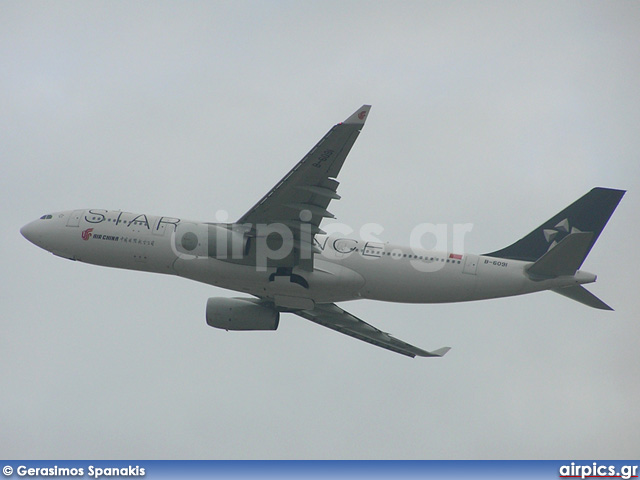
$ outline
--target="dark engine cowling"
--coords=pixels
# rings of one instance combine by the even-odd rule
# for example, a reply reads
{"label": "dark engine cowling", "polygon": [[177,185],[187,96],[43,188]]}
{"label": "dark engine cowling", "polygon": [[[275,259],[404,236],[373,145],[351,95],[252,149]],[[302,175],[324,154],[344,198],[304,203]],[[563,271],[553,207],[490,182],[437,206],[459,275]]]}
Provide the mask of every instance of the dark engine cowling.
{"label": "dark engine cowling", "polygon": [[248,298],[232,298],[214,297],[208,299],[206,309],[206,318],[207,324],[213,327],[228,330],[277,330],[279,323],[279,313],[275,308],[263,304],[260,300]]}

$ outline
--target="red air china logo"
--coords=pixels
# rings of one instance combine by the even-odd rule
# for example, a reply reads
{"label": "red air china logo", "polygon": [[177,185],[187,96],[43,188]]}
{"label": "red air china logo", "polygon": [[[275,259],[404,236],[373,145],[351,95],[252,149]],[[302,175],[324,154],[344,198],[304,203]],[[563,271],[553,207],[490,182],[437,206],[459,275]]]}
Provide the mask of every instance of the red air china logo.
{"label": "red air china logo", "polygon": [[358,118],[361,120],[363,120],[364,119],[366,115],[366,111],[362,111],[358,114]]}
{"label": "red air china logo", "polygon": [[81,235],[82,239],[86,241],[90,239],[92,235],[93,228],[89,228],[83,231],[82,231]]}

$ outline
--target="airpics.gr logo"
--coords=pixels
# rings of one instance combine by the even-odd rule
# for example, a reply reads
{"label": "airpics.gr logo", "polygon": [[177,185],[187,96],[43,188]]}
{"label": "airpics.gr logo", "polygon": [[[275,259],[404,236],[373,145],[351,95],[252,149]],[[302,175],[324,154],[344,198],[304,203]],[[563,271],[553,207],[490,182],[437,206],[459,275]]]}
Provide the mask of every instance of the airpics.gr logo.
{"label": "airpics.gr logo", "polygon": [[81,235],[82,239],[86,241],[90,239],[88,238],[91,238],[93,230],[94,230],[93,228],[89,228],[83,231],[82,231]]}

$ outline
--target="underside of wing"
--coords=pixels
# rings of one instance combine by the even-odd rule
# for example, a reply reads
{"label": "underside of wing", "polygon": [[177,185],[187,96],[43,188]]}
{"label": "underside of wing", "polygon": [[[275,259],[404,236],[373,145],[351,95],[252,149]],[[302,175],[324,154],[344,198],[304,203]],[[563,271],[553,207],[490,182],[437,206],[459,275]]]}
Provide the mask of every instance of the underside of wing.
{"label": "underside of wing", "polygon": [[382,331],[363,321],[334,304],[317,304],[313,310],[305,310],[295,311],[294,313],[306,319],[339,332],[388,350],[411,357],[419,356],[424,357],[440,357],[446,354],[450,349],[450,347],[444,347],[431,352],[423,350],[393,337],[389,334]]}
{"label": "underside of wing", "polygon": [[[270,249],[278,248],[290,241],[291,253],[283,258],[269,260],[269,266],[290,268],[298,266],[306,270],[312,270],[313,236],[318,233],[323,233],[319,226],[323,218],[335,218],[327,209],[331,200],[340,198],[336,192],[339,183],[336,179],[344,162],[367,118],[370,109],[370,105],[364,105],[343,122],[334,126],[302,160],[272,189],[252,208],[235,223],[245,225],[250,237],[272,234],[276,238],[273,245],[269,244]],[[287,238],[279,233],[284,230],[291,235]]]}

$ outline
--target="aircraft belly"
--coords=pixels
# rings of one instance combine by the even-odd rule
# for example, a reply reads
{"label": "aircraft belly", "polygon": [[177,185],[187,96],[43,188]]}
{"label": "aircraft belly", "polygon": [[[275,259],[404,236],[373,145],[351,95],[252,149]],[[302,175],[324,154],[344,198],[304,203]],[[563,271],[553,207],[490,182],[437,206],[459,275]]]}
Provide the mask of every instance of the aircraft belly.
{"label": "aircraft belly", "polygon": [[478,279],[478,285],[472,300],[479,299],[493,298],[517,295],[523,293],[527,287],[533,284],[526,276],[524,270],[525,262],[500,259],[489,257],[480,257],[478,261],[477,275]]}
{"label": "aircraft belly", "polygon": [[[217,260],[206,256],[194,258],[184,257],[177,257],[173,265],[173,268],[179,276],[204,283],[234,290],[249,291],[255,291],[268,280],[268,276],[267,272],[256,272],[253,267]],[[237,288],[241,285],[247,288]]]}
{"label": "aircraft belly", "polygon": [[458,302],[515,295],[522,293],[544,289],[542,285],[535,284],[528,279],[524,273],[525,262],[511,261],[482,257],[477,258],[478,269],[464,270],[464,264],[436,262],[432,263],[421,261],[387,258],[368,259],[358,255],[354,255],[341,261],[361,274],[365,279],[365,285],[361,291],[361,297],[385,301],[408,303],[435,303]]}
{"label": "aircraft belly", "polygon": [[464,301],[474,294],[476,283],[476,276],[463,274],[461,266],[454,264],[437,265],[418,261],[406,261],[390,259],[360,259],[357,269],[365,279],[365,285],[361,291],[362,298],[366,298],[386,301],[408,303],[434,303]]}
{"label": "aircraft belly", "polygon": [[[326,303],[349,300],[358,298],[358,293],[365,280],[356,272],[338,265],[331,265],[319,260],[313,272],[293,270],[294,277],[301,277],[304,281],[296,282],[291,280],[289,276],[275,275],[277,269],[269,268],[265,271],[257,270],[255,266],[243,265],[235,263],[222,261],[207,257],[192,258],[182,257],[175,260],[173,268],[179,276],[193,280],[227,289],[249,293],[260,297],[273,299],[277,295],[310,299],[317,303]],[[306,282],[306,286],[300,285]]]}
{"label": "aircraft belly", "polygon": [[316,258],[314,265],[314,271],[308,275],[311,296],[317,303],[329,303],[349,300],[359,298],[360,292],[365,283],[363,276],[354,270],[342,265]]}

